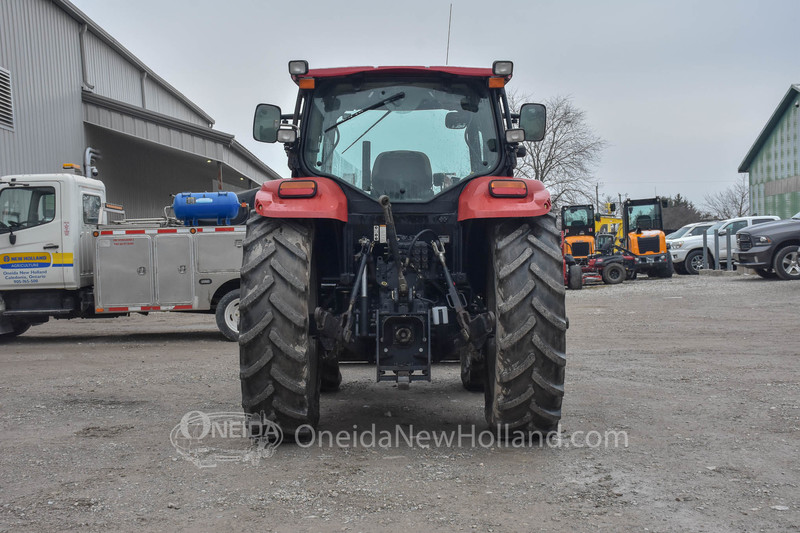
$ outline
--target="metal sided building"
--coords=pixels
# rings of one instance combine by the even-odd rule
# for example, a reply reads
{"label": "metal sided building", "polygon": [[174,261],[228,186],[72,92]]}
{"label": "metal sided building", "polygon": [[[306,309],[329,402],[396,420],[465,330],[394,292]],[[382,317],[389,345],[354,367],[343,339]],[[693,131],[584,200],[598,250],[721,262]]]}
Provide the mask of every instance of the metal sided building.
{"label": "metal sided building", "polygon": [[750,201],[750,213],[761,215],[776,215],[782,218],[789,218],[800,211],[800,123],[800,85],[792,85],[761,132],[739,167],[739,173],[749,173]]}
{"label": "metal sided building", "polygon": [[214,122],[206,113],[156,74],[67,0],[1,0],[0,5],[0,175],[59,172],[63,163],[83,164],[85,149],[91,147],[100,151],[99,177],[106,183],[109,201],[123,204],[129,217],[159,216],[174,193],[222,190],[237,191],[255,187],[279,175],[227,134],[212,129]]}

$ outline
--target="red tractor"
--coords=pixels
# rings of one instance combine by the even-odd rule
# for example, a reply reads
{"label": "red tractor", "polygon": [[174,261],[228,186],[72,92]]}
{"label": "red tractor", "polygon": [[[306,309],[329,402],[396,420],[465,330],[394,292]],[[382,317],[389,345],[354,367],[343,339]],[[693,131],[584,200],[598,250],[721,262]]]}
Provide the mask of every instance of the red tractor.
{"label": "red tractor", "polygon": [[511,112],[504,88],[512,76],[513,63],[499,60],[490,68],[421,67],[366,67],[309,69],[306,61],[291,61],[288,70],[300,90],[292,113],[283,114],[277,106],[262,104],[255,109],[254,136],[259,141],[284,143],[292,178],[266,182],[256,196],[244,243],[240,312],[240,371],[244,411],[280,425],[284,433],[298,438],[318,425],[320,391],[337,390],[341,381],[339,362],[354,361],[374,363],[377,381],[393,382],[406,389],[412,381],[432,379],[432,362],[460,361],[463,386],[471,390],[485,390],[485,420],[498,431],[551,432],[560,421],[564,382],[566,317],[559,230],[551,213],[551,196],[540,181],[512,178],[518,158],[526,154],[521,142],[544,138],[546,109],[540,104],[523,104],[518,114]]}

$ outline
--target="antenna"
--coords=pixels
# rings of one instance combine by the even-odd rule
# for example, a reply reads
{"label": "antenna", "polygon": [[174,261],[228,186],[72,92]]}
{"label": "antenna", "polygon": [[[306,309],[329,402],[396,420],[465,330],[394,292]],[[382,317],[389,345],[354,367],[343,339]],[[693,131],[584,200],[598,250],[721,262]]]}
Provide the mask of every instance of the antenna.
{"label": "antenna", "polygon": [[449,65],[449,55],[450,35],[451,31],[452,13],[452,2],[450,5],[450,10],[448,23],[447,46],[446,57],[446,61],[445,66]]}

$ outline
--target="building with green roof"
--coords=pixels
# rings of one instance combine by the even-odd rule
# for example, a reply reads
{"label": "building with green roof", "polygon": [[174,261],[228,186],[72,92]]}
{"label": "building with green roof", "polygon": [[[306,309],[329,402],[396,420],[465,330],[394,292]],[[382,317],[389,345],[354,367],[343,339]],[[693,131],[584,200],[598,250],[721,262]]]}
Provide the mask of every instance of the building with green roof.
{"label": "building with green roof", "polygon": [[787,92],[739,166],[739,173],[749,173],[750,213],[761,215],[776,215],[782,218],[789,218],[800,211],[800,163],[797,158],[800,151],[800,124],[798,120],[800,113],[800,85],[792,85]]}

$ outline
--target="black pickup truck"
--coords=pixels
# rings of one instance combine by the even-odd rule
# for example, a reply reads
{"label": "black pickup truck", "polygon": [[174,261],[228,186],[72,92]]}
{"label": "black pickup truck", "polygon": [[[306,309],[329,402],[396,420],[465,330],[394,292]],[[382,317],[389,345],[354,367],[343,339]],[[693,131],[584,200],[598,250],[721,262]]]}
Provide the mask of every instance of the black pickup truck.
{"label": "black pickup truck", "polygon": [[734,252],[733,257],[735,264],[754,269],[759,276],[766,278],[773,278],[777,277],[786,280],[800,280],[800,212],[790,219],[761,224],[749,227],[740,231],[736,234],[737,248]]}

